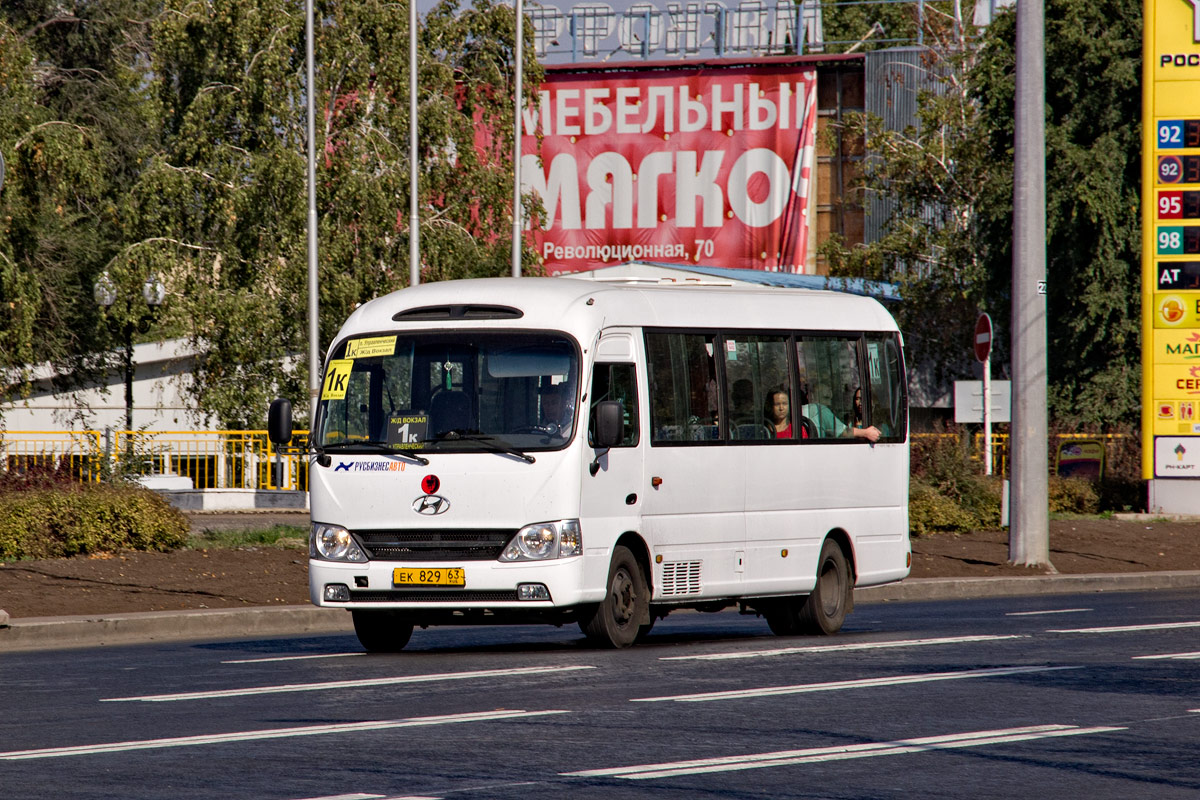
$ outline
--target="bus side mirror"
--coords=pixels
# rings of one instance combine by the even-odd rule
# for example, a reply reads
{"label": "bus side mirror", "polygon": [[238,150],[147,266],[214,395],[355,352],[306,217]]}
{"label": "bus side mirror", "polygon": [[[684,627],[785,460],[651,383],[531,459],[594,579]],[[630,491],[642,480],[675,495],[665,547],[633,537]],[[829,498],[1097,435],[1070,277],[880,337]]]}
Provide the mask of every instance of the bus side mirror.
{"label": "bus side mirror", "polygon": [[624,415],[623,404],[619,401],[608,400],[597,403],[595,408],[596,420],[596,426],[593,446],[597,449],[608,449],[620,445],[624,438]]}
{"label": "bus side mirror", "polygon": [[268,415],[268,438],[274,445],[285,446],[290,442],[292,437],[292,409],[290,401],[284,398],[277,398],[270,403]]}

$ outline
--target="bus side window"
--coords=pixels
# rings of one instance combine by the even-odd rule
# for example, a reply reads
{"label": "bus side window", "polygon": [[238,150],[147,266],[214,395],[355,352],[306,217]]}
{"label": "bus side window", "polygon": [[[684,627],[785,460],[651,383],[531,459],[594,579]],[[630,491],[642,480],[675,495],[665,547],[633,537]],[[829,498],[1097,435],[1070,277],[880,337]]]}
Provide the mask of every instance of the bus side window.
{"label": "bus side window", "polygon": [[651,443],[717,441],[717,423],[718,397],[714,356],[715,348],[714,337],[708,334],[646,333],[646,345],[650,399]]}
{"label": "bus side window", "polygon": [[867,334],[866,343],[869,391],[870,389],[869,423],[878,427],[884,440],[903,441],[906,431],[907,410],[902,358],[898,338],[895,334]]}
{"label": "bus side window", "polygon": [[857,337],[814,337],[797,337],[797,354],[800,371],[800,413],[814,424],[818,439],[843,439],[851,436],[852,427],[858,427],[854,410],[854,394],[860,385],[857,349]]}
{"label": "bus side window", "polygon": [[789,411],[778,426],[772,418],[775,395],[781,392],[790,398],[790,381],[788,371],[787,338],[783,336],[744,335],[730,334],[723,337],[723,347],[727,389],[726,406],[729,410],[729,437],[734,440],[771,440],[791,438],[791,416]]}
{"label": "bus side window", "polygon": [[619,447],[635,447],[639,440],[639,421],[636,378],[634,364],[611,364],[597,363],[594,368],[590,399],[590,407],[588,437],[589,444],[594,441],[596,404],[602,401],[615,400],[622,403],[624,420],[624,437]]}

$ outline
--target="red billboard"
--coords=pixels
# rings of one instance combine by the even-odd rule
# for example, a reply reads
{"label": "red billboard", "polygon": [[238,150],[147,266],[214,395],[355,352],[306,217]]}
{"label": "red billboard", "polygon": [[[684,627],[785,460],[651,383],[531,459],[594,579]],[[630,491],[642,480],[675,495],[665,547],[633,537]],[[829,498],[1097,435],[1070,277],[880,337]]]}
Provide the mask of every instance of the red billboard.
{"label": "red billboard", "polygon": [[815,213],[816,70],[791,64],[713,66],[548,73],[539,93],[539,103],[523,113],[522,186],[540,198],[545,214],[531,223],[531,233],[549,274],[579,271],[636,260],[804,273],[810,235],[810,215]]}

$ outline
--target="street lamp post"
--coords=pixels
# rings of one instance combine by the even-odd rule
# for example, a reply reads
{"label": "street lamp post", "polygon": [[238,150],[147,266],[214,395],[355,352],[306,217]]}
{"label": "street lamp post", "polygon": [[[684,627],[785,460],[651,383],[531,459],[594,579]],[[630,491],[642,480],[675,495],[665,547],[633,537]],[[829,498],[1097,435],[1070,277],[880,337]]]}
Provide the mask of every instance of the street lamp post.
{"label": "street lamp post", "polygon": [[[131,313],[125,315],[122,331],[124,352],[123,361],[125,400],[125,428],[127,432],[133,430],[133,379],[134,375],[133,354],[133,338],[135,330],[148,319],[148,313],[139,313],[136,317],[132,314],[133,309],[128,309]],[[151,273],[142,285],[141,293],[150,314],[165,302],[166,290],[157,273]],[[97,304],[107,310],[117,301],[119,294],[117,286],[106,270],[94,284],[94,298]]]}

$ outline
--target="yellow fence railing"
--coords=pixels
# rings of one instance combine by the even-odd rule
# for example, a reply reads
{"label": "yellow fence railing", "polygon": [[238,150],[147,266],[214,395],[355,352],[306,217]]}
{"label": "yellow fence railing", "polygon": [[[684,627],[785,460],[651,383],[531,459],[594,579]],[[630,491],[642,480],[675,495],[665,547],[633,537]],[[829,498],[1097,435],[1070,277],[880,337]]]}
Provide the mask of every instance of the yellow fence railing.
{"label": "yellow fence railing", "polygon": [[[265,430],[186,431],[110,431],[7,431],[0,435],[0,453],[2,468],[8,471],[42,469],[65,472],[79,482],[96,482],[111,474],[174,476],[189,479],[194,489],[307,490],[307,459],[301,455],[279,453],[269,441]],[[306,446],[307,431],[295,431],[292,445]]]}
{"label": "yellow fence railing", "polygon": [[[7,431],[0,434],[0,470],[23,471],[36,468],[63,471],[79,482],[96,482],[111,474],[174,476],[189,478],[194,489],[308,490],[308,460],[304,455],[279,453],[269,441],[265,430],[181,431],[109,431]],[[1004,433],[991,434],[994,474],[1008,474],[1009,436]],[[1059,434],[1051,440],[1090,439],[1103,441],[1107,453],[1129,444],[1129,434]],[[971,433],[971,458],[983,461],[983,433]],[[912,433],[914,444],[932,438],[959,438],[957,433]],[[294,431],[293,446],[306,447],[308,431]],[[1055,447],[1051,446],[1049,467],[1053,467]]]}
{"label": "yellow fence railing", "polygon": [[[1120,433],[1111,434],[1063,433],[1051,435],[1048,469],[1054,467],[1056,454],[1054,445],[1071,440],[1093,440],[1102,442],[1110,459],[1116,449],[1131,444],[1141,444],[1132,435]],[[992,449],[993,475],[1008,475],[1010,449],[1009,434],[992,432],[990,445]],[[984,460],[984,433],[975,431],[971,435],[970,458],[981,462]],[[914,442],[936,438],[944,438],[959,439],[960,433],[914,433],[910,436]]]}

